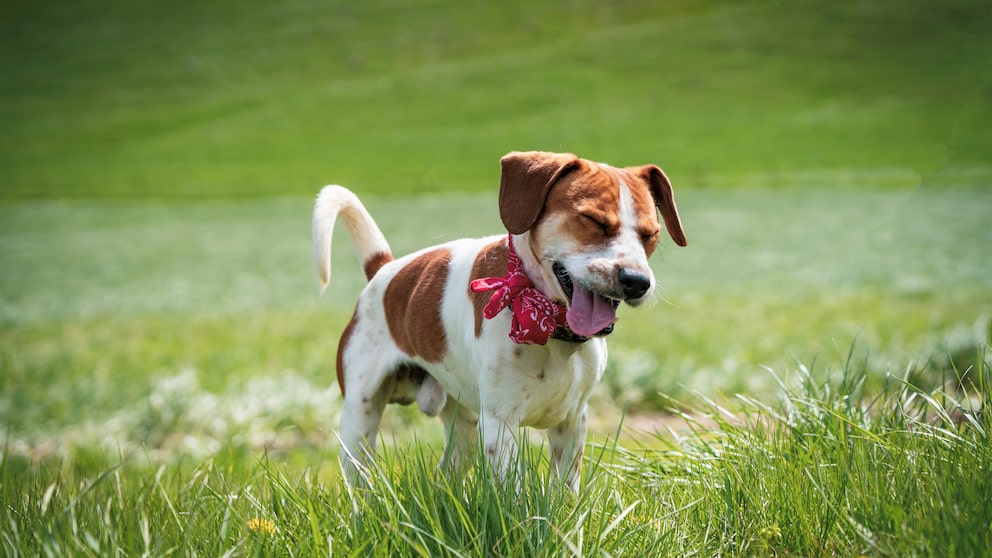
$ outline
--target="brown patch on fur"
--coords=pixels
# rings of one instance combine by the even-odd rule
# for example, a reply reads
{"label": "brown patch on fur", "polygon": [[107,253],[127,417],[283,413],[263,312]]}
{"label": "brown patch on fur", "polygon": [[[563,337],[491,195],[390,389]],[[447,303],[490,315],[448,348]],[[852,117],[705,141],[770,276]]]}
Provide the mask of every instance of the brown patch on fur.
{"label": "brown patch on fur", "polygon": [[[660,213],[670,235],[677,245],[686,246],[685,235],[675,203],[670,181],[661,169],[654,164],[620,169],[604,166],[581,159],[570,153],[528,152],[511,152],[501,159],[502,172],[499,199],[500,216],[508,231],[514,234],[520,234],[530,229],[545,215],[562,207],[589,216],[580,218],[589,223],[574,223],[575,238],[596,243],[602,242],[602,238],[616,234],[617,215],[604,215],[581,204],[583,198],[601,201],[600,208],[619,208],[619,195],[618,182],[622,177],[634,193],[637,215],[656,215],[654,210],[642,211],[641,184],[645,185],[654,205]],[[637,226],[641,236],[653,236],[654,228],[642,219]],[[564,190],[555,184],[568,184],[568,194],[554,192]],[[645,245],[652,244],[651,240],[646,240]]]}
{"label": "brown patch on fur", "polygon": [[660,225],[657,214],[657,209],[651,187],[645,177],[630,171],[633,169],[624,169],[619,171],[624,182],[628,187],[633,201],[634,209],[638,219],[635,229],[640,236],[644,247],[646,256],[650,257],[657,246],[659,237]]}
{"label": "brown patch on fur", "polygon": [[387,252],[377,252],[369,257],[363,264],[363,269],[366,276],[367,280],[371,280],[381,267],[387,263],[393,261],[393,255]]}
{"label": "brown patch on fur", "polygon": [[619,212],[620,204],[619,178],[613,169],[606,169],[598,165],[586,165],[582,172],[573,172],[560,181],[558,185],[550,191],[546,201],[542,218],[556,214],[563,214],[567,218],[563,221],[561,233],[584,245],[593,246],[605,243],[619,232],[620,222]]}
{"label": "brown patch on fur", "polygon": [[[470,276],[470,281],[481,278],[498,277],[505,275],[508,255],[508,248],[505,238],[488,245],[478,253],[473,264]],[[492,297],[492,291],[477,293],[468,288],[469,297],[472,302],[474,309],[475,337],[480,337],[484,317],[483,310]]]}
{"label": "brown patch on fur", "polygon": [[663,171],[655,165],[645,165],[640,167],[631,167],[627,169],[643,179],[647,184],[655,205],[660,213],[671,237],[678,246],[686,246],[686,237],[677,208],[671,183]]}
{"label": "brown patch on fur", "polygon": [[357,306],[355,313],[343,331],[339,339],[337,351],[336,364],[337,380],[343,397],[345,390],[343,353],[352,335],[358,319]]}
{"label": "brown patch on fur", "polygon": [[442,248],[424,253],[402,268],[391,280],[385,290],[383,300],[385,316],[391,335],[399,348],[409,356],[418,356],[430,362],[438,362],[445,356],[447,345],[441,314],[441,303],[448,277],[451,257],[451,252]]}
{"label": "brown patch on fur", "polygon": [[512,152],[501,158],[501,177],[499,199],[499,208],[501,219],[508,231],[514,234],[520,234],[530,229],[538,219],[549,191],[556,182],[574,170],[586,165],[572,153],[533,152]]}

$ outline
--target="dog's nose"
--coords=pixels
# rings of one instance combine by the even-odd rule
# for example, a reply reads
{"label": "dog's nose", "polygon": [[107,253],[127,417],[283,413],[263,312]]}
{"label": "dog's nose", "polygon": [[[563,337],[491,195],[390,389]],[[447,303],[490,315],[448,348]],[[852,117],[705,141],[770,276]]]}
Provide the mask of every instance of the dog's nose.
{"label": "dog's nose", "polygon": [[621,268],[618,274],[618,278],[625,300],[641,298],[650,289],[651,283],[651,279],[646,275],[642,273],[630,270],[626,268]]}

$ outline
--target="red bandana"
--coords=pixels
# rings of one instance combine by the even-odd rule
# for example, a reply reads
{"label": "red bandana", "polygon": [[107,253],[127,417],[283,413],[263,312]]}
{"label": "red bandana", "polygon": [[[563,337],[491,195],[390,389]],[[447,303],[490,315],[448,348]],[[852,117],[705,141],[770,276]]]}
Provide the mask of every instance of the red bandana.
{"label": "red bandana", "polygon": [[484,316],[490,320],[509,305],[512,309],[512,321],[509,337],[519,344],[546,344],[552,334],[559,325],[565,325],[566,307],[553,301],[533,286],[533,282],[525,274],[521,261],[514,248],[511,234],[508,239],[507,274],[502,277],[493,277],[473,280],[470,285],[472,292],[483,292],[496,289],[484,311]]}

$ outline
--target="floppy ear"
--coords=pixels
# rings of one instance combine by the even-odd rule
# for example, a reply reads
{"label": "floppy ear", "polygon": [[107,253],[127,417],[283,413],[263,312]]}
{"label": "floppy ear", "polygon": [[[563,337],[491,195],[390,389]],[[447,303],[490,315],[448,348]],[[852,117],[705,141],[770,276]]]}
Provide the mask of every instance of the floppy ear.
{"label": "floppy ear", "polygon": [[656,206],[660,212],[662,218],[671,237],[678,246],[686,246],[686,238],[677,209],[670,181],[663,171],[657,165],[646,165],[632,170],[647,181]]}
{"label": "floppy ear", "polygon": [[501,159],[501,178],[499,198],[500,216],[507,230],[514,234],[520,234],[530,229],[539,217],[550,189],[554,183],[580,164],[578,157],[569,153],[533,152],[510,152]]}

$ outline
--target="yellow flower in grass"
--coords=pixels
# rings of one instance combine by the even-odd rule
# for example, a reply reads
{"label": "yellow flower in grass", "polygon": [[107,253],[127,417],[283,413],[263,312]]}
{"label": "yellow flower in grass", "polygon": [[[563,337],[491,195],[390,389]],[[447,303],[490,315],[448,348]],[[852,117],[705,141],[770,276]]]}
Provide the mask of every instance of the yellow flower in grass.
{"label": "yellow flower in grass", "polygon": [[247,523],[248,528],[253,532],[268,535],[276,533],[276,524],[266,519],[258,518],[252,518]]}

